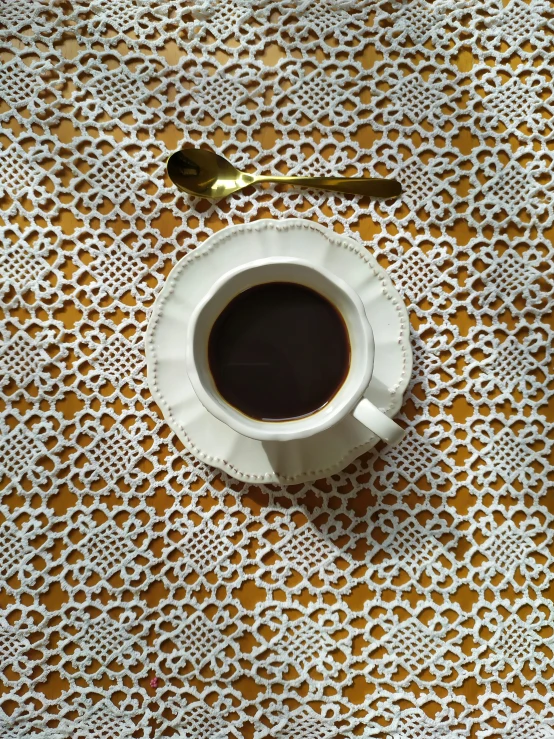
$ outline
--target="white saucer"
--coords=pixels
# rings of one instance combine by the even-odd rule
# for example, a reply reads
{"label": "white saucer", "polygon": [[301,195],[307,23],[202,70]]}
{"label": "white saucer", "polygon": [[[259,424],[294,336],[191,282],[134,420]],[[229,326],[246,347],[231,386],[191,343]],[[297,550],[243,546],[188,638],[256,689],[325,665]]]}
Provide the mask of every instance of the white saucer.
{"label": "white saucer", "polygon": [[295,256],[323,266],[350,284],[362,300],[375,337],[375,360],[373,376],[365,396],[391,417],[399,410],[412,367],[408,316],[403,302],[386,273],[372,256],[351,239],[339,235],[315,223],[299,219],[284,219],[279,221],[263,220],[248,224],[228,227],[215,234],[175,266],[156,301],[147,332],[146,351],[149,387],[167,422],[188,449],[202,461],[219,468],[245,482],[290,484],[325,477],[337,472],[375,445],[379,439],[353,417],[348,417],[332,428],[303,440],[287,442],[261,442],[242,436],[211,415],[200,403],[189,381],[185,366],[185,353],[188,322],[193,310],[210,286],[228,270],[257,259],[279,256]]}

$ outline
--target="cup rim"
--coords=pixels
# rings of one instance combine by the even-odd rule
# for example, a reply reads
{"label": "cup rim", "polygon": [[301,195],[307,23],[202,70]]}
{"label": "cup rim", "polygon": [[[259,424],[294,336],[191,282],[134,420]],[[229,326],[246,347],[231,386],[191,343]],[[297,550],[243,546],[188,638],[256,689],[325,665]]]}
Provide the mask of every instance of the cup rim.
{"label": "cup rim", "polygon": [[[373,370],[374,350],[373,332],[360,297],[345,281],[337,277],[327,269],[303,259],[292,257],[269,257],[262,259],[258,259],[230,270],[214,283],[207,293],[194,309],[189,324],[186,342],[186,370],[194,390],[201,403],[213,416],[244,436],[261,441],[289,441],[308,437],[332,427],[354,409],[370,382]],[[229,404],[221,397],[221,403],[217,402],[206,388],[198,370],[195,358],[194,344],[197,326],[201,314],[217,296],[224,286],[238,275],[271,264],[291,264],[301,266],[321,275],[345,295],[355,307],[363,335],[362,340],[367,346],[367,364],[359,381],[339,407],[329,414],[321,415],[327,406],[299,419],[280,421],[262,421],[248,416]],[[226,305],[236,296],[227,299]],[[263,280],[255,284],[264,284]]]}

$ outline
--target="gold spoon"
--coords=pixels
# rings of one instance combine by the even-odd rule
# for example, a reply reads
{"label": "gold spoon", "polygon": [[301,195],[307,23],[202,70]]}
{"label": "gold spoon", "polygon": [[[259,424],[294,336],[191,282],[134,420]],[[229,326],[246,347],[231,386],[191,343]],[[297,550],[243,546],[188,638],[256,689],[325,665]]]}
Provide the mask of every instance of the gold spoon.
{"label": "gold spoon", "polygon": [[234,167],[228,160],[214,152],[203,149],[188,148],[172,153],[167,162],[167,171],[170,178],[179,190],[195,196],[217,199],[222,198],[250,185],[261,182],[269,182],[282,183],[352,194],[368,195],[381,198],[391,198],[401,194],[402,188],[399,182],[392,179],[368,178],[252,175],[242,172]]}

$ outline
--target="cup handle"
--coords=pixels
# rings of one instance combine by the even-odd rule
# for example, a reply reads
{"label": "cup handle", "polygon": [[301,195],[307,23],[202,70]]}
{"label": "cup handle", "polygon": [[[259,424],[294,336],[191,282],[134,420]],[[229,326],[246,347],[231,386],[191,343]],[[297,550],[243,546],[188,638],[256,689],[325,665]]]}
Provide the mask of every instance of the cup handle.
{"label": "cup handle", "polygon": [[405,434],[405,430],[375,406],[368,400],[368,399],[363,398],[354,409],[353,416],[381,439],[391,445],[396,444],[401,441]]}

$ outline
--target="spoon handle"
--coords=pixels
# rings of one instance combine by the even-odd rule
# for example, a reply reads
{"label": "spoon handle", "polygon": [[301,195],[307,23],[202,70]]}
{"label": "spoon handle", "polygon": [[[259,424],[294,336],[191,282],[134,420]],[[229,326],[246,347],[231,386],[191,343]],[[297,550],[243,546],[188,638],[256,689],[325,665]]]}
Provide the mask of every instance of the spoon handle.
{"label": "spoon handle", "polygon": [[351,194],[368,195],[375,197],[386,198],[396,197],[402,193],[402,187],[399,181],[391,179],[369,178],[325,177],[291,176],[264,176],[255,177],[257,182],[270,182],[300,186]]}

